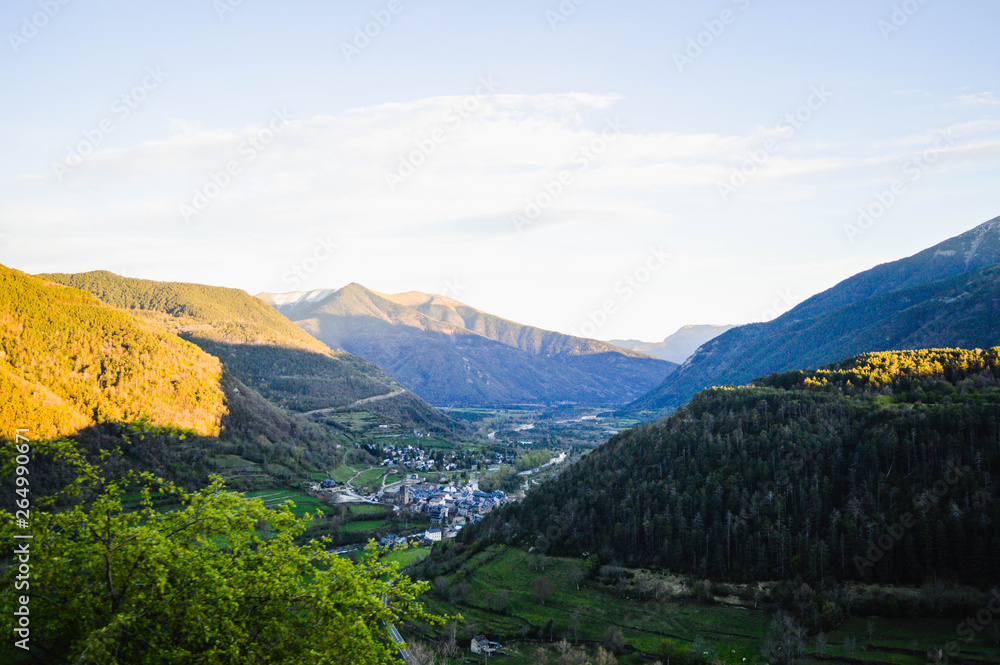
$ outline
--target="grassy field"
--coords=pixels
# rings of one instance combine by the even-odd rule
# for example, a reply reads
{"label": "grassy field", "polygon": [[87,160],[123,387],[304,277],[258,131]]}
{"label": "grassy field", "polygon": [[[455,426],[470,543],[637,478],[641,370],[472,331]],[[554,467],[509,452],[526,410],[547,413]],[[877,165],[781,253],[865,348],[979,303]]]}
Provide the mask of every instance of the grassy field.
{"label": "grassy field", "polygon": [[397,561],[400,565],[400,569],[404,569],[423,560],[429,555],[431,551],[429,547],[413,547],[403,550],[395,550],[385,555],[382,560],[391,561]]}
{"label": "grassy field", "polygon": [[375,531],[389,529],[390,523],[385,520],[362,520],[347,523],[340,528],[340,531],[352,533],[368,531]]}
{"label": "grassy field", "polygon": [[[585,565],[579,560],[550,557],[543,570],[535,568],[528,554],[515,548],[491,548],[477,555],[463,566],[467,576],[460,572],[448,579],[452,587],[463,582],[468,586],[463,601],[452,605],[435,596],[427,602],[434,611],[464,615],[466,625],[474,624],[477,630],[501,641],[517,640],[529,626],[532,634],[551,620],[554,639],[601,641],[610,627],[619,627],[629,646],[650,656],[646,659],[620,659],[620,663],[652,662],[666,642],[685,648],[699,637],[717,652],[719,661],[730,664],[765,665],[759,651],[772,619],[768,613],[734,605],[697,603],[686,597],[667,598],[661,601],[630,598],[588,579],[577,589],[570,572]],[[924,619],[871,619],[854,617],[830,635],[824,658],[838,662],[906,665],[926,662],[926,652],[956,639],[956,620]],[[960,644],[962,662],[997,662],[998,647],[982,633],[976,641]],[[552,590],[544,602],[532,590],[538,578],[546,579]],[[845,654],[845,640],[856,639],[857,649]],[[814,639],[810,636],[807,654],[818,657]],[[527,645],[532,655],[538,645]],[[512,659],[508,663],[529,662]],[[509,599],[506,609],[502,598]]]}
{"label": "grassy field", "polygon": [[348,508],[348,512],[352,515],[384,515],[387,511],[386,507],[377,505],[363,504],[358,505],[353,505]]}
{"label": "grassy field", "polygon": [[381,485],[381,478],[386,475],[387,471],[384,467],[373,467],[367,469],[359,474],[354,480],[350,481],[351,485],[358,489],[370,488],[376,491]]}
{"label": "grassy field", "polygon": [[343,465],[331,471],[327,477],[341,484],[346,483],[360,471],[367,467],[354,467],[346,465]]}
{"label": "grassy field", "polygon": [[256,467],[258,465],[239,456],[231,454],[222,454],[220,455],[216,455],[214,459],[220,468]]}
{"label": "grassy field", "polygon": [[378,418],[369,412],[347,412],[328,415],[326,419],[343,427],[354,433],[362,432],[370,428],[378,422]]}

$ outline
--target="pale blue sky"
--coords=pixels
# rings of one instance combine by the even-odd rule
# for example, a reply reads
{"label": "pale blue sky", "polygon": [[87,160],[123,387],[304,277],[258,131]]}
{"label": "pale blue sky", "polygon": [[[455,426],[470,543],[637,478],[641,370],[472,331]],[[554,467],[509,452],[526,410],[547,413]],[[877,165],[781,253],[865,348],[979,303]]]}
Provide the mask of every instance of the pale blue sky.
{"label": "pale blue sky", "polygon": [[[282,2],[246,0],[219,16],[230,0],[178,0],[169,3],[53,0],[46,18],[43,3],[9,0],[0,7],[0,88],[3,92],[0,152],[0,263],[29,272],[108,269],[131,276],[205,282],[256,292],[338,287],[354,280],[384,292],[415,290],[448,293],[474,306],[526,323],[599,337],[660,339],[685,323],[738,323],[759,320],[864,268],[912,253],[1000,214],[1000,51],[996,38],[1000,6],[993,1],[887,0],[640,2],[585,0],[561,17],[559,2]],[[372,20],[372,11],[392,18],[367,45],[347,59],[341,47]],[[857,227],[858,209],[886,202],[895,182],[899,193],[869,228]],[[212,183],[212,174],[229,181],[199,213],[184,215]],[[733,173],[754,154],[763,162],[742,184]],[[531,224],[516,228],[530,201],[547,204]],[[548,205],[544,187],[563,176],[568,183]],[[78,164],[66,163],[68,147],[85,150],[101,139]],[[691,40],[702,42],[701,53],[677,67]],[[422,162],[396,183],[401,159]],[[269,124],[279,130],[266,146],[255,137]],[[798,110],[803,120],[781,126],[783,117]],[[420,145],[435,147],[429,155],[414,154]],[[595,314],[609,301],[610,316]]]}

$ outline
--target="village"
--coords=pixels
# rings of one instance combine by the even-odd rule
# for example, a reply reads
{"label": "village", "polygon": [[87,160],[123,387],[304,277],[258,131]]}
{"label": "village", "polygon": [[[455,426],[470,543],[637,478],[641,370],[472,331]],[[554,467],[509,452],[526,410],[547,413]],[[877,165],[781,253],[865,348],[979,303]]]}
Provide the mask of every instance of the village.
{"label": "village", "polygon": [[461,452],[427,449],[411,445],[400,445],[389,443],[377,448],[369,443],[364,449],[382,459],[381,466],[420,471],[438,471],[449,472],[478,466],[482,468],[493,465],[512,464],[517,460],[515,452],[474,454],[467,451]]}
{"label": "village", "polygon": [[461,488],[449,484],[423,483],[406,484],[415,478],[411,476],[398,486],[380,493],[382,502],[393,506],[394,510],[415,513],[425,513],[432,524],[436,525],[425,532],[424,539],[430,542],[438,542],[443,538],[450,538],[456,536],[466,524],[478,522],[488,513],[499,506],[511,500],[503,490],[488,492],[480,491],[474,481]]}
{"label": "village", "polygon": [[[437,483],[429,481],[414,473],[406,476],[402,481],[384,486],[373,495],[365,496],[358,494],[348,485],[341,485],[331,479],[325,480],[311,487],[311,494],[331,504],[374,504],[389,507],[396,513],[406,513],[424,517],[432,525],[421,533],[406,535],[389,534],[380,539],[380,545],[391,548],[415,544],[429,545],[447,538],[454,538],[466,525],[480,521],[492,510],[521,496],[523,491],[511,496],[501,490],[481,491],[475,479],[460,487],[450,482]],[[421,460],[413,460],[414,465]]]}

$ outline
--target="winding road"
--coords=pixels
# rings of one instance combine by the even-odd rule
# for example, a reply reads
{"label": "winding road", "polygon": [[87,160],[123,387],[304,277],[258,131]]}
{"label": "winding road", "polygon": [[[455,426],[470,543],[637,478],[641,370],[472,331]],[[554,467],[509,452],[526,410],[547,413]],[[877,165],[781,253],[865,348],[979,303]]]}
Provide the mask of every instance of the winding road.
{"label": "winding road", "polygon": [[401,388],[393,392],[382,394],[360,399],[350,404],[337,407],[333,407],[304,412],[303,415],[309,415],[331,413],[353,408],[360,405],[392,398],[400,395],[406,392],[405,388]]}

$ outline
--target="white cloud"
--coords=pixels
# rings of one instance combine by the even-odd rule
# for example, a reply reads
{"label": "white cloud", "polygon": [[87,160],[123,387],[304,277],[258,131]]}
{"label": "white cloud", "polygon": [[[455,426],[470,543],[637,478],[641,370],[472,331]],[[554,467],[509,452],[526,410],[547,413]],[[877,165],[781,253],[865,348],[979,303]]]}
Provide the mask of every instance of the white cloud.
{"label": "white cloud", "polygon": [[[314,206],[317,212],[381,215],[406,209],[409,215],[470,215],[500,213],[539,186],[541,180],[562,169],[578,169],[573,160],[592,143],[599,144],[606,120],[614,117],[615,96],[572,93],[561,95],[497,95],[480,99],[475,110],[462,117],[456,112],[469,97],[442,97],[356,109],[337,116],[319,116],[294,123],[258,154],[212,207],[252,201],[255,206],[283,205],[294,196],[296,205]],[[162,200],[174,193],[180,203],[189,191],[233,159],[240,161],[238,147],[245,138],[262,130],[262,125],[233,129],[208,129],[174,120],[170,135],[127,148],[98,151],[65,177],[69,188],[113,189],[124,180]],[[752,137],[668,133],[630,134],[627,128],[587,169],[587,187],[596,192],[624,187],[637,190],[714,184],[726,165],[742,159],[770,130],[757,130]],[[386,184],[385,175],[411,156],[424,163],[392,193]],[[416,155],[422,146],[433,146],[430,155]],[[436,131],[444,137],[440,142],[431,141]]]}
{"label": "white cloud", "polygon": [[981,92],[976,93],[960,95],[956,98],[955,103],[961,106],[968,106],[972,107],[979,106],[993,106],[1000,105],[1000,100],[996,99],[993,92]]}

